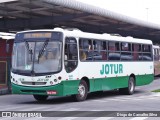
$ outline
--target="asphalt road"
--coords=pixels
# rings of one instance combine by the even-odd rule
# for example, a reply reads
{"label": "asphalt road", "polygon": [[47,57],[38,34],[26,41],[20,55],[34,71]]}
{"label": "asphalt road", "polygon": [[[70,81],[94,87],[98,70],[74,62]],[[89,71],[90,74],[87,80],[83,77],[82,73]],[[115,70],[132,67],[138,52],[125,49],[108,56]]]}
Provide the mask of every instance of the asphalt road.
{"label": "asphalt road", "polygon": [[[153,111],[160,111],[160,94],[157,94],[150,91],[157,89],[160,89],[160,79],[156,78],[151,84],[144,86],[136,87],[136,89],[135,94],[131,95],[121,95],[116,91],[110,91],[98,92],[89,94],[89,95],[86,101],[82,102],[74,102],[71,96],[63,97],[49,97],[48,101],[43,102],[39,102],[35,101],[32,95],[4,95],[0,96],[0,111],[48,111],[48,113],[51,111],[59,111],[57,119],[67,120],[74,119],[78,120],[81,118],[79,118],[74,114],[79,114],[80,117],[83,113],[85,117],[85,115],[89,114],[88,116],[93,119],[97,119],[100,120],[105,118],[99,116],[95,117],[98,112],[101,111],[140,111],[138,112],[148,111],[152,112]],[[74,113],[68,117],[63,118],[63,112],[66,111],[72,111],[76,112]],[[146,116],[141,118],[142,119],[159,119],[156,117],[151,117],[153,118],[147,117]],[[112,120],[117,119],[117,117],[111,116],[107,118]],[[126,120],[128,119],[123,117],[122,118],[123,114],[118,118],[121,119]],[[134,117],[129,118],[133,120],[134,120]],[[88,117],[86,118],[82,118],[84,119],[88,119]],[[5,119],[10,119],[8,118],[2,118]],[[44,119],[42,118],[36,118],[39,119]],[[110,114],[108,113],[103,113],[106,114]],[[62,115],[62,117],[58,117]],[[85,113],[83,112],[86,111]],[[136,116],[135,119],[137,118]],[[31,119],[33,118],[28,118]],[[46,119],[48,118],[43,118]]]}

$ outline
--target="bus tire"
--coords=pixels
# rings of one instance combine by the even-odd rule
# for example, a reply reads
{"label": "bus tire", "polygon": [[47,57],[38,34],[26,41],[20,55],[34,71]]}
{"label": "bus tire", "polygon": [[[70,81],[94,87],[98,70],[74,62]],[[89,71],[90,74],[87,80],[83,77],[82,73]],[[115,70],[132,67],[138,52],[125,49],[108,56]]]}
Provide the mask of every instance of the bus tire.
{"label": "bus tire", "polygon": [[128,83],[128,87],[126,88],[120,88],[119,91],[121,94],[132,95],[134,93],[135,89],[135,81],[133,77],[130,77]]}
{"label": "bus tire", "polygon": [[46,95],[33,95],[36,100],[39,101],[44,101],[49,97]]}
{"label": "bus tire", "polygon": [[83,80],[82,79],[78,87],[78,94],[77,94],[73,96],[76,101],[78,102],[86,100],[88,93],[88,88],[87,83]]}

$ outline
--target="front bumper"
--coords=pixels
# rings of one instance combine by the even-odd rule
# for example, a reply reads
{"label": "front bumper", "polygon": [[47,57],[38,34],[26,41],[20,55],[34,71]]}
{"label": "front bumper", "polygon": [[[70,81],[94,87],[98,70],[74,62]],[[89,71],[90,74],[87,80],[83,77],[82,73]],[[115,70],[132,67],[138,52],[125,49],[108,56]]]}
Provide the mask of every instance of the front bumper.
{"label": "front bumper", "polygon": [[[56,94],[51,95],[53,96],[64,96],[69,95],[76,94],[78,93],[78,89],[79,81],[64,81],[59,84],[51,86],[45,86],[41,87],[37,86],[23,86],[12,83],[12,93],[15,94],[30,94],[34,95],[32,94],[41,95],[48,95],[47,92],[48,91],[56,91]],[[52,94],[48,94],[50,95]]]}

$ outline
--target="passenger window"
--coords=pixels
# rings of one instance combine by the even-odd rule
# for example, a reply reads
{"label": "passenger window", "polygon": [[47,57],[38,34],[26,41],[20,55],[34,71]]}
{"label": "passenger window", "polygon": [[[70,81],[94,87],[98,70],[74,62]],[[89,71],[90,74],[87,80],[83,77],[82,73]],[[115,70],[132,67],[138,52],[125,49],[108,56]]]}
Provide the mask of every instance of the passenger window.
{"label": "passenger window", "polygon": [[151,52],[151,46],[149,45],[143,45],[142,48],[143,48],[143,52]]}
{"label": "passenger window", "polygon": [[121,60],[125,60],[124,61],[128,60],[132,60],[133,59],[131,51],[131,44],[129,43],[124,42],[122,43],[121,44]]}
{"label": "passenger window", "polygon": [[121,44],[121,51],[131,51],[131,44],[129,43],[124,42],[122,43]]}
{"label": "passenger window", "polygon": [[142,45],[143,56],[143,60],[146,61],[151,61],[152,59],[152,52],[151,45]]}
{"label": "passenger window", "polygon": [[132,44],[133,52],[132,54],[133,58],[134,61],[141,60],[143,60],[141,49],[141,45],[139,44]]}
{"label": "passenger window", "polygon": [[107,49],[106,45],[106,41],[94,40],[93,43],[93,60],[97,60],[95,61],[100,60],[107,60],[107,54],[106,47]]}
{"label": "passenger window", "polygon": [[81,61],[92,60],[92,51],[93,47],[92,44],[92,40],[88,39],[80,39],[79,42],[79,51],[80,59]]}
{"label": "passenger window", "polygon": [[109,42],[108,49],[109,47],[108,60],[120,60],[120,49],[119,42]]}
{"label": "passenger window", "polygon": [[107,60],[107,42],[105,41],[99,40],[95,40],[87,39],[83,38],[82,40],[82,37],[79,41],[79,50],[80,60],[83,61],[87,61],[91,60],[94,61],[98,61]]}
{"label": "passenger window", "polygon": [[75,70],[78,64],[78,54],[77,47],[77,43],[76,39],[71,37],[67,37],[65,41],[65,45],[64,56],[64,61],[66,73],[67,72],[69,73]]}

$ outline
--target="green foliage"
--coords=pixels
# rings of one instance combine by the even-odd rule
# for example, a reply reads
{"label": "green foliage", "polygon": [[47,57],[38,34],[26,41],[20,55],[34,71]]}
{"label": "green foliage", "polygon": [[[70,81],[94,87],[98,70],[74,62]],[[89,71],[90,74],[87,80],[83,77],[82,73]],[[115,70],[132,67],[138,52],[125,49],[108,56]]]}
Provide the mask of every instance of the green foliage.
{"label": "green foliage", "polygon": [[151,92],[160,92],[160,89],[156,89],[158,90],[154,90]]}

